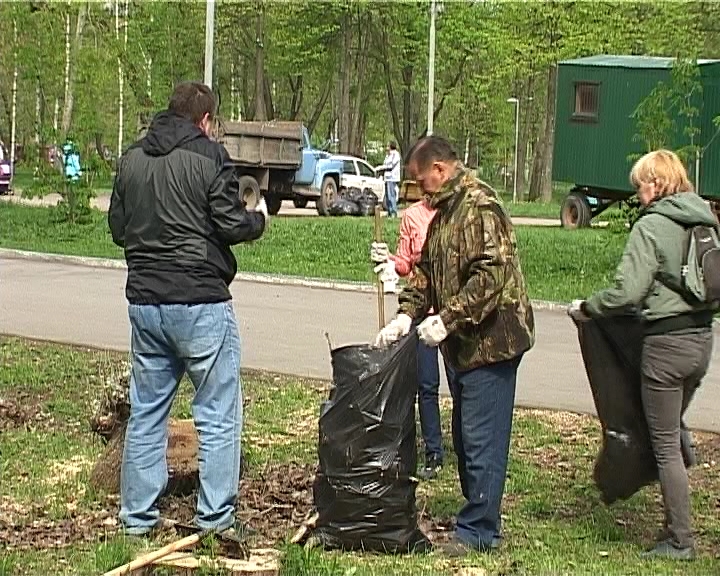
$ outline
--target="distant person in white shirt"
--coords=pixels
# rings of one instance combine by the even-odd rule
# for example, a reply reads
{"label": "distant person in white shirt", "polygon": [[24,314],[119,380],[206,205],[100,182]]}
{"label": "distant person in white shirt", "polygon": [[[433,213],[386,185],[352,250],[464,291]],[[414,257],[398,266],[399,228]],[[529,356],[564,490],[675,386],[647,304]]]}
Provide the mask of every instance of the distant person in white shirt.
{"label": "distant person in white shirt", "polygon": [[389,217],[397,217],[397,210],[398,188],[400,180],[400,173],[401,157],[395,142],[391,141],[388,145],[387,153],[383,164],[385,185],[386,189],[385,200],[385,206]]}

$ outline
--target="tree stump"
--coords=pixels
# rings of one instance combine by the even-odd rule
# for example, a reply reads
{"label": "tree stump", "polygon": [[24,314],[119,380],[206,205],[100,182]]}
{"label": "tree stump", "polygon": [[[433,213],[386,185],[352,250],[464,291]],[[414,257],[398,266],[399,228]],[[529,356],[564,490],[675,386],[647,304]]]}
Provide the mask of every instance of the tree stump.
{"label": "tree stump", "polygon": [[[91,429],[102,438],[106,448],[91,471],[90,484],[93,488],[114,494],[120,492],[120,473],[124,446],[125,432],[130,414],[129,392],[130,366],[125,362],[106,378],[105,386],[91,423]],[[198,456],[198,437],[192,420],[178,420],[170,419],[168,427],[168,442],[167,451],[168,483],[165,494],[187,495],[193,492],[199,485]]]}
{"label": "tree stump", "polygon": [[[198,441],[196,431],[192,420],[170,420],[168,430],[167,464],[169,477],[166,494],[185,495],[189,494],[198,487],[199,481],[197,455],[198,457]],[[90,485],[94,488],[110,493],[120,493],[120,475],[126,428],[125,424],[108,442],[105,450],[96,463],[91,473],[90,480]]]}

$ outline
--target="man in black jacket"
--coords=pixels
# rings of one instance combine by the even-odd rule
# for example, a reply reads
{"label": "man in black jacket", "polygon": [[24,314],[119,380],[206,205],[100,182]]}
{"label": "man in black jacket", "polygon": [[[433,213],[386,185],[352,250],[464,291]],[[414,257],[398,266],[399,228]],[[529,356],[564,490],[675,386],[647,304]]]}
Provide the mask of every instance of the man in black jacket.
{"label": "man in black jacket", "polygon": [[200,488],[195,523],[202,529],[224,530],[234,524],[240,465],[240,441],[242,425],[242,393],[239,379],[240,341],[229,289],[238,267],[230,246],[261,237],[268,213],[263,200],[254,211],[247,211],[239,196],[228,152],[209,138],[216,110],[215,97],[207,86],[189,81],[176,86],[167,110],[156,114],[146,136],[131,146],[119,161],[107,220],[115,243],[124,248],[128,269],[126,289],[132,333],[131,413],[126,432],[121,478],[121,521],[128,534],[146,534],[161,521],[156,503],[167,484],[166,452],[168,415],[182,375],[187,373],[195,389],[192,412],[199,437]]}

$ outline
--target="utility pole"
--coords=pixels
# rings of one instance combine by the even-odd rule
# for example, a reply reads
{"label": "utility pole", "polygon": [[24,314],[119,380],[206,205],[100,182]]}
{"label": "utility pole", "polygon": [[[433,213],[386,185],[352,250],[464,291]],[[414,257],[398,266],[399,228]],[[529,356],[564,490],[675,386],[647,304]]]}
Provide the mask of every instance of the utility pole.
{"label": "utility pole", "polygon": [[205,37],[205,59],[204,82],[208,87],[212,89],[213,81],[213,61],[214,39],[214,18],[215,0],[206,0],[206,14]]}
{"label": "utility pole", "polygon": [[434,89],[435,55],[435,24],[437,9],[436,0],[431,0],[429,43],[428,78],[427,122],[427,135],[430,136],[433,132],[434,106]]}

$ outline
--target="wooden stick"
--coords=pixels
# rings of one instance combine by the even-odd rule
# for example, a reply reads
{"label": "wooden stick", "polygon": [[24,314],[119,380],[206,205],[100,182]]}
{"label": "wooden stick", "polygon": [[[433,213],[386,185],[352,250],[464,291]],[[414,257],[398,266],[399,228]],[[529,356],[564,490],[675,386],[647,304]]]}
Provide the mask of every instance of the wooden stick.
{"label": "wooden stick", "polygon": [[145,567],[162,558],[172,553],[193,545],[200,541],[203,535],[202,533],[197,533],[183,538],[157,550],[145,554],[126,564],[118,567],[104,574],[103,576],[118,576],[130,574],[137,569]]}
{"label": "wooden stick", "polygon": [[296,544],[300,542],[310,529],[314,528],[319,518],[319,513],[315,512],[312,516],[306,519],[296,533],[290,540],[291,543]]}
{"label": "wooden stick", "polygon": [[[378,316],[379,328],[381,331],[385,325],[384,295],[383,284],[378,274],[377,279]],[[382,228],[381,207],[376,204],[374,216],[374,236],[375,242],[382,242]]]}

